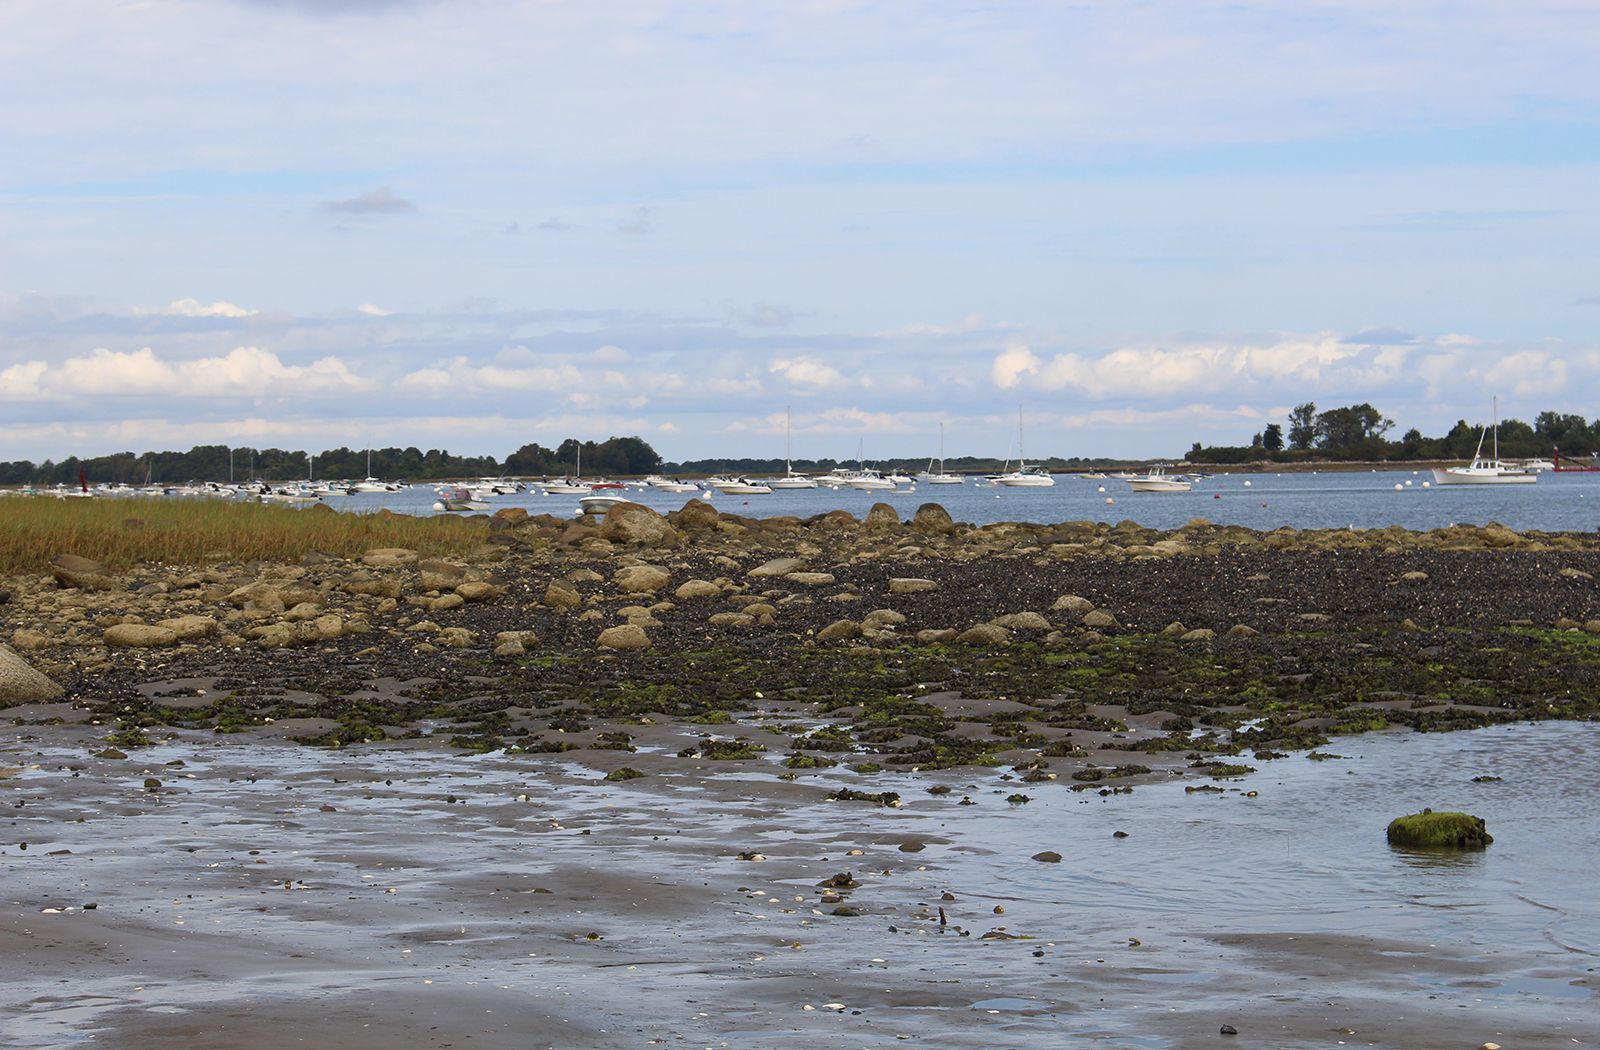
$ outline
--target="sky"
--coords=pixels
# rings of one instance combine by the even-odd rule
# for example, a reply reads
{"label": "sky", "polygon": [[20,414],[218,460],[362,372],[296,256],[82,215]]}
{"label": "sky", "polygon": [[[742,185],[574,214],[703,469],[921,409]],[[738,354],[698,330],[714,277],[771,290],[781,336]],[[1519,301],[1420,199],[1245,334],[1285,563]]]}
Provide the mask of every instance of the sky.
{"label": "sky", "polygon": [[788,422],[795,458],[932,455],[943,423],[948,455],[1013,455],[1020,427],[1029,455],[1172,457],[1193,443],[1240,444],[1298,404],[1373,403],[1404,428],[1439,434],[1456,421],[1554,410],[1594,415],[1600,368],[1600,9],[1590,0],[1077,0],[606,0],[5,0],[0,23],[0,461],[219,444],[309,448],[406,445],[501,457],[523,444],[637,433],[670,459],[784,455]]}

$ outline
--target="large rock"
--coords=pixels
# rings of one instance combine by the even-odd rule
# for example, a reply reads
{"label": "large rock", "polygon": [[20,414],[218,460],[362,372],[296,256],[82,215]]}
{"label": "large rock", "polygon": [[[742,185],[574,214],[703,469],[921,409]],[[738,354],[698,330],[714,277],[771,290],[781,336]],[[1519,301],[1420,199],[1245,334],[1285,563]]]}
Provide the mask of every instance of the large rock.
{"label": "large rock", "polygon": [[780,577],[804,570],[805,563],[802,559],[793,557],[779,557],[768,561],[748,571],[746,575],[755,578]]}
{"label": "large rock", "polygon": [[675,524],[682,528],[695,531],[712,530],[717,528],[720,514],[708,500],[693,497],[675,515]]}
{"label": "large rock", "polygon": [[265,582],[255,582],[235,589],[225,597],[228,602],[242,607],[251,607],[265,612],[280,613],[286,609],[285,596],[278,588]]}
{"label": "large rock", "polygon": [[878,502],[872,506],[862,524],[864,530],[870,532],[883,532],[896,530],[903,526],[898,513],[892,505],[884,502]]}
{"label": "large rock", "polygon": [[983,647],[1003,645],[1009,640],[1009,632],[1004,628],[991,623],[987,623],[974,626],[960,633],[955,640],[959,644]]}
{"label": "large rock", "polygon": [[211,637],[219,632],[219,624],[213,617],[200,615],[187,615],[159,621],[157,626],[171,630],[181,642]]}
{"label": "large rock", "polygon": [[624,594],[652,594],[662,589],[670,581],[670,575],[666,570],[656,566],[644,565],[626,566],[615,573],[614,580]]}
{"label": "large rock", "polygon": [[173,629],[161,626],[140,624],[119,624],[105,629],[103,639],[106,645],[116,647],[157,647],[175,645],[178,641],[178,635]]}
{"label": "large rock", "polygon": [[692,579],[680,585],[674,592],[675,597],[680,600],[690,600],[719,597],[722,589],[712,582],[700,579]]}
{"label": "large rock", "polygon": [[1397,818],[1387,826],[1387,840],[1392,845],[1416,848],[1443,848],[1482,849],[1493,842],[1483,819],[1463,812],[1435,812],[1430,809],[1425,809],[1420,813]]}
{"label": "large rock", "polygon": [[789,572],[784,578],[802,586],[810,587],[829,586],[837,581],[833,574],[818,572],[802,572]]}
{"label": "large rock", "polygon": [[927,534],[948,534],[956,529],[952,518],[942,505],[930,502],[919,506],[911,521],[911,526],[913,530]]}
{"label": "large rock", "polygon": [[1081,615],[1090,612],[1095,608],[1093,602],[1086,598],[1076,595],[1069,594],[1057,598],[1051,607],[1052,611],[1073,613]]}
{"label": "large rock", "polygon": [[638,651],[650,648],[651,641],[643,628],[630,624],[626,624],[607,628],[600,633],[597,642],[598,648],[622,651]]}
{"label": "large rock", "polygon": [[990,621],[993,625],[1010,630],[1022,630],[1045,631],[1051,630],[1052,626],[1047,618],[1039,613],[1031,611],[1025,611],[999,616]]}
{"label": "large rock", "polygon": [[473,602],[485,601],[496,597],[502,593],[502,588],[485,581],[468,581],[455,586],[455,594],[466,601]]}
{"label": "large rock", "polygon": [[660,514],[648,507],[635,503],[617,504],[608,510],[600,527],[600,537],[616,543],[655,547],[675,545],[679,539],[677,530]]}
{"label": "large rock", "polygon": [[7,646],[0,644],[0,707],[29,703],[48,701],[59,697],[63,691],[61,687],[30,665],[19,655]]}
{"label": "large rock", "polygon": [[551,582],[547,588],[543,600],[543,605],[556,610],[563,611],[575,608],[582,604],[582,597],[575,589],[560,582]]}
{"label": "large rock", "polygon": [[376,548],[368,551],[361,559],[363,564],[373,567],[396,567],[415,563],[418,559],[416,551],[404,548]]}
{"label": "large rock", "polygon": [[862,628],[859,622],[847,619],[841,619],[829,624],[817,633],[816,638],[820,641],[838,641],[859,638],[862,633]]}
{"label": "large rock", "polygon": [[102,563],[71,554],[61,554],[51,560],[51,573],[61,587],[86,590],[103,591],[119,589],[119,584]]}
{"label": "large rock", "polygon": [[930,592],[938,590],[938,584],[931,579],[919,578],[891,578],[888,582],[888,589],[891,594],[905,594]]}

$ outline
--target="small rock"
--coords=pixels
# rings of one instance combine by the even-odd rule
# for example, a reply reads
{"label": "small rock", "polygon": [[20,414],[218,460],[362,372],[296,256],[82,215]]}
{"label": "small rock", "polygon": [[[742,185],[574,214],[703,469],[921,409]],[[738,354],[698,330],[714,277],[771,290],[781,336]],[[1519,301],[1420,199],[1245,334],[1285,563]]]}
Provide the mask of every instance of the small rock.
{"label": "small rock", "polygon": [[1220,1034],[1225,1035],[1237,1035],[1238,1033],[1235,1027],[1229,1024],[1223,1024],[1220,1028]]}
{"label": "small rock", "polygon": [[812,587],[828,586],[836,582],[835,576],[829,573],[800,571],[785,574],[784,578],[801,586]]}
{"label": "small rock", "polygon": [[1086,598],[1071,594],[1058,597],[1051,606],[1052,611],[1065,612],[1082,615],[1094,610],[1094,604]]}
{"label": "small rock", "polygon": [[692,579],[680,585],[674,592],[675,597],[680,600],[690,600],[719,597],[722,592],[720,587],[709,581],[698,579]]}
{"label": "small rock", "polygon": [[1400,578],[1402,581],[1420,583],[1427,582],[1430,578],[1428,573],[1417,570],[1404,572]]}
{"label": "small rock", "polygon": [[1228,629],[1226,636],[1234,638],[1246,638],[1255,637],[1259,633],[1256,629],[1244,624],[1236,624]]}
{"label": "small rock", "polygon": [[987,623],[974,626],[960,633],[955,640],[958,644],[977,646],[994,646],[1006,644],[1009,639],[1009,632],[1004,628],[991,623]]}
{"label": "small rock", "polygon": [[803,571],[806,564],[800,559],[792,557],[780,557],[769,561],[748,571],[745,575],[755,578],[787,576],[791,573]]}
{"label": "small rock", "polygon": [[1062,859],[1062,855],[1054,851],[1043,851],[1033,855],[1031,859],[1038,862],[1047,863],[1060,863]]}
{"label": "small rock", "polygon": [[1197,628],[1184,633],[1179,640],[1186,643],[1204,643],[1213,641],[1216,633],[1212,630],[1205,628]]}
{"label": "small rock", "polygon": [[543,599],[543,604],[550,608],[563,611],[575,608],[582,604],[581,595],[573,588],[559,582],[552,582],[548,586]]}
{"label": "small rock", "polygon": [[891,578],[888,582],[889,594],[906,594],[932,592],[938,590],[938,584],[933,580],[921,578]]}
{"label": "small rock", "polygon": [[862,627],[859,622],[847,619],[840,619],[831,623],[818,632],[816,636],[818,641],[831,641],[850,640],[860,637],[862,633]]}
{"label": "small rock", "polygon": [[1103,610],[1094,609],[1083,615],[1081,622],[1084,627],[1097,630],[1102,630],[1119,627],[1119,623],[1115,616]]}

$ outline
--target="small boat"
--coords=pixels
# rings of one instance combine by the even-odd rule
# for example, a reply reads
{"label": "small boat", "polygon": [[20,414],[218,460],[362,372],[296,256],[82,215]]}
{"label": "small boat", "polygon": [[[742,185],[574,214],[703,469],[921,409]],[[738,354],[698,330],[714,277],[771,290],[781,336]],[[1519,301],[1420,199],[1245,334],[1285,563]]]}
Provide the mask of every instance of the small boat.
{"label": "small boat", "polygon": [[546,494],[559,495],[577,495],[588,494],[591,490],[590,485],[578,479],[570,478],[552,482],[547,481],[540,486]]}
{"label": "small boat", "polygon": [[1537,457],[1525,460],[1520,465],[1522,469],[1536,473],[1546,471],[1555,471],[1555,465],[1553,461],[1540,457]]}
{"label": "small boat", "polygon": [[670,479],[657,475],[653,475],[645,479],[645,487],[671,493],[684,493],[697,492],[700,487],[692,483]]}
{"label": "small boat", "polygon": [[434,503],[432,509],[439,512],[474,512],[488,510],[490,505],[485,501],[473,498],[472,491],[464,487],[458,487],[447,493],[441,492],[439,500]]}
{"label": "small boat", "polygon": [[791,456],[791,433],[792,415],[786,407],[786,426],[785,473],[782,477],[773,479],[768,483],[772,489],[790,490],[815,489],[818,485],[817,480],[793,470]]}
{"label": "small boat", "polygon": [[770,494],[773,490],[770,485],[742,477],[724,476],[717,476],[707,479],[706,484],[711,488],[724,494],[733,495],[755,495]]}
{"label": "small boat", "polygon": [[1026,465],[1023,447],[1022,409],[1019,404],[1018,421],[1018,469],[992,477],[992,482],[997,485],[1007,487],[1053,487],[1056,481],[1043,467]]}
{"label": "small boat", "polygon": [[1132,477],[1127,482],[1129,489],[1135,492],[1187,492],[1192,490],[1192,482],[1183,476],[1170,476],[1165,474],[1165,464],[1155,464],[1150,467],[1148,473],[1143,477]]}
{"label": "small boat", "polygon": [[866,468],[851,473],[846,482],[849,487],[859,490],[868,491],[882,491],[891,490],[896,487],[896,482],[880,474],[877,470]]}
{"label": "small boat", "polygon": [[613,507],[620,505],[634,503],[618,491],[596,492],[580,497],[579,501],[580,513],[585,514],[604,514]]}
{"label": "small boat", "polygon": [[1496,397],[1493,401],[1494,421],[1492,431],[1494,436],[1491,459],[1483,459],[1483,441],[1491,429],[1487,427],[1481,430],[1478,445],[1471,463],[1463,467],[1436,468],[1431,471],[1436,485],[1532,484],[1538,481],[1538,471],[1503,462],[1498,457],[1498,402]]}

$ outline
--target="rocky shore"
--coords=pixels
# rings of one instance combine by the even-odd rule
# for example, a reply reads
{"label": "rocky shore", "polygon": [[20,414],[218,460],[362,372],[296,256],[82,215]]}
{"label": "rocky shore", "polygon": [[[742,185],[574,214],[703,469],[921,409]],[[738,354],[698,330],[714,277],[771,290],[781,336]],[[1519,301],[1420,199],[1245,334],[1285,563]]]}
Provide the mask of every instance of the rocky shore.
{"label": "rocky shore", "polygon": [[1600,537],[1463,526],[1433,531],[1252,531],[1197,520],[1174,532],[1090,523],[960,525],[932,503],[904,522],[884,503],[860,520],[839,511],[809,519],[736,517],[694,500],[665,517],[638,505],[579,522],[504,510],[489,521],[488,542],[462,560],[427,559],[405,549],[372,550],[356,561],[309,552],[296,564],[145,565],[121,574],[63,551],[47,576],[6,579],[0,614],[17,672],[0,680],[14,722],[88,721],[123,753],[178,729],[250,734],[336,748],[385,741],[458,750],[560,753],[609,771],[655,772],[678,763],[780,761],[794,774],[846,763],[867,778],[878,768],[1004,767],[1029,779],[1103,788],[1184,771],[1234,776],[1287,751],[1324,745],[1331,737],[1400,725],[1434,731],[1529,718],[1594,718],[1600,662]]}
{"label": "rocky shore", "polygon": [[[31,962],[0,998],[18,1046],[55,1046],[99,1033],[122,1047],[340,1045],[351,1047],[733,1045],[1059,1045],[1063,1033],[1116,1045],[1192,1046],[1232,1027],[1246,1046],[1326,1046],[1332,1031],[1384,1046],[1564,1043],[1596,1018],[1582,975],[1569,1007],[1482,1008],[1479,950],[1424,927],[1365,932],[1342,920],[1144,916],[1117,878],[1157,884],[1174,850],[1269,883],[1274,872],[1212,849],[1210,827],[1251,829],[1296,769],[1335,769],[1358,737],[1600,716],[1600,538],[1487,528],[1261,533],[1197,521],[1173,532],[1092,523],[959,525],[933,504],[903,522],[889,506],[806,519],[743,519],[695,501],[666,517],[636,506],[580,522],[502,511],[471,555],[447,561],[389,548],[347,560],[312,551],[293,564],[142,565],[120,572],[61,551],[49,573],[0,579],[1,796],[13,808],[0,936]],[[1546,954],[1527,948],[1495,956],[1510,981],[1571,979]],[[1512,766],[1487,762],[1457,780],[1484,793],[1516,784]],[[1210,815],[1174,822],[1154,793],[1172,792]]]}

